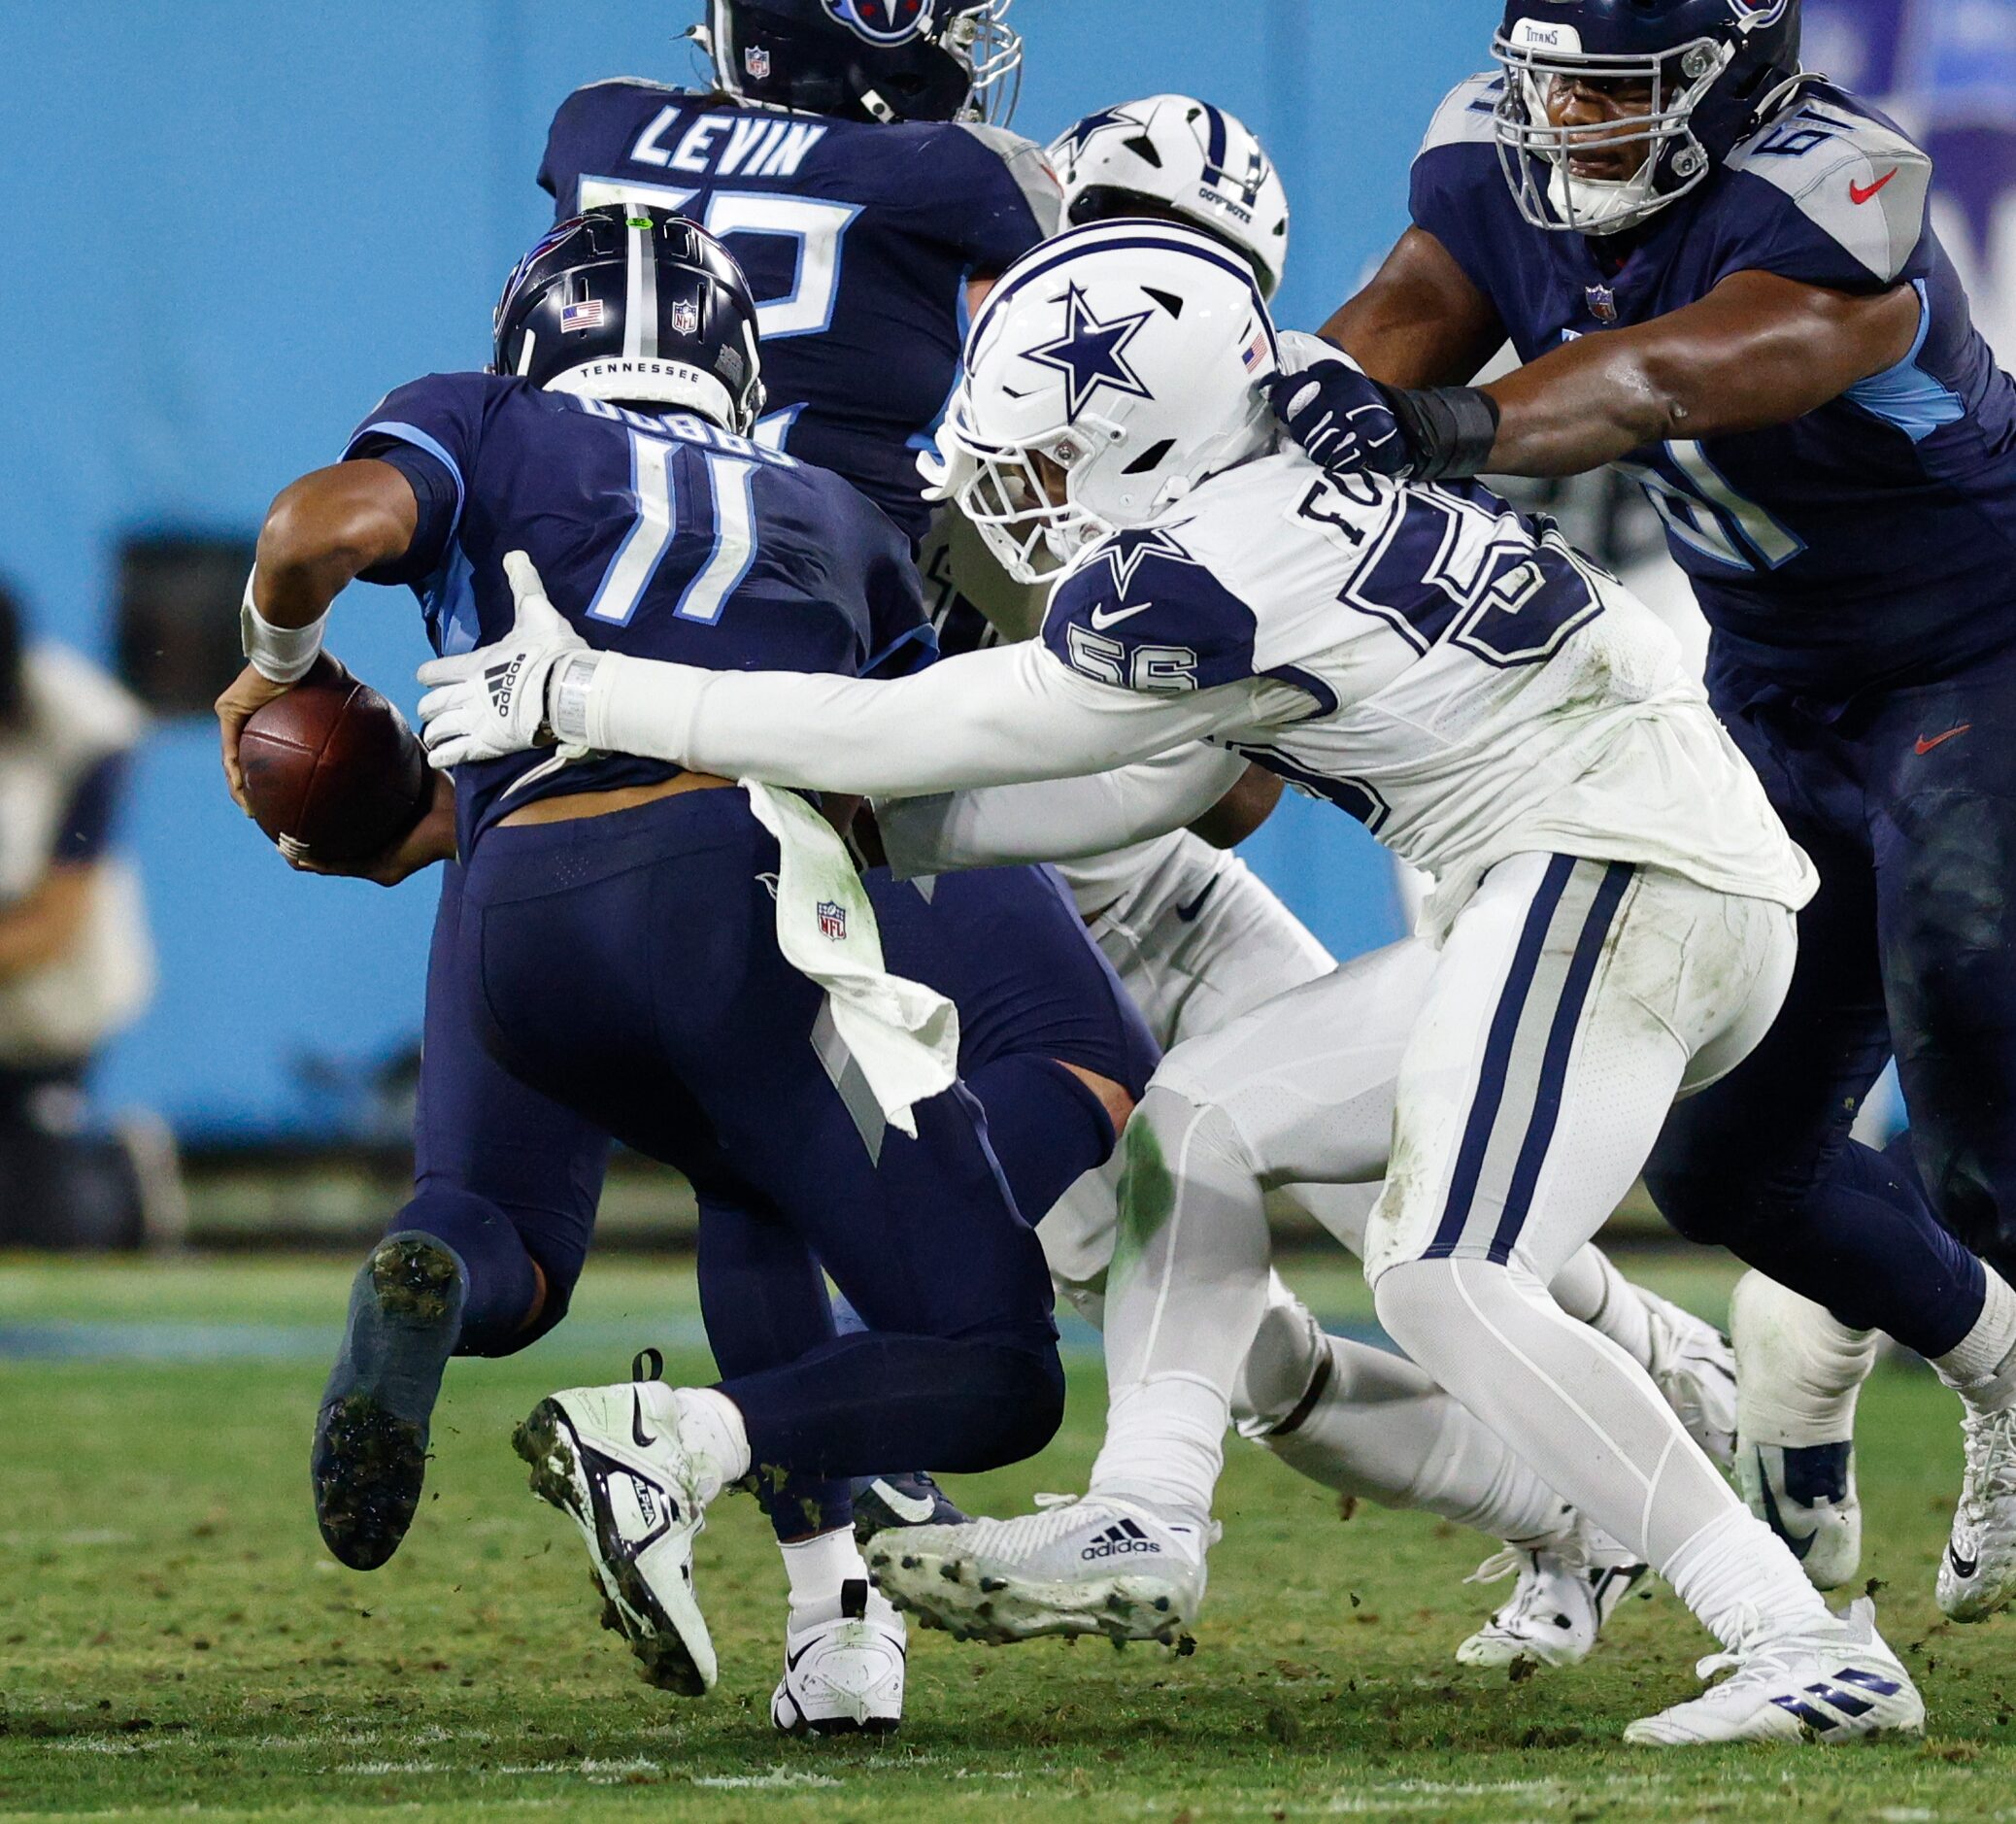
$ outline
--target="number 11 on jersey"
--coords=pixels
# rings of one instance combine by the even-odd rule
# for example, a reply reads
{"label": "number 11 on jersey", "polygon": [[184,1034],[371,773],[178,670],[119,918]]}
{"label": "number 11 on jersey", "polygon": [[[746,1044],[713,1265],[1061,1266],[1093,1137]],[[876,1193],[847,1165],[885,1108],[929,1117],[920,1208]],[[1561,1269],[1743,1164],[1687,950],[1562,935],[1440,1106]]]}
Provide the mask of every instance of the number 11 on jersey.
{"label": "number 11 on jersey", "polygon": [[[637,515],[587,612],[590,619],[627,626],[682,528],[712,538],[709,552],[684,591],[674,611],[678,617],[712,625],[718,622],[727,599],[747,575],[756,556],[753,481],[757,462],[631,432],[632,493]],[[674,465],[681,467],[688,486],[682,490],[675,485]]]}

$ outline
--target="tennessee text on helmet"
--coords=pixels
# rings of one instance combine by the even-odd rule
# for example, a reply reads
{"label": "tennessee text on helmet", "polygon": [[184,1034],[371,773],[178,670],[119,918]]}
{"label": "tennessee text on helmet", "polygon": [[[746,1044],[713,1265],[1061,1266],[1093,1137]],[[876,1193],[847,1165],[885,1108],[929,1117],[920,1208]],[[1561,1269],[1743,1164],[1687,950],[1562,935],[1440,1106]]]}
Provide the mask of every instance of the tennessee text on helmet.
{"label": "tennessee text on helmet", "polygon": [[1289,204],[1284,185],[1257,136],[1235,117],[1206,102],[1183,95],[1159,95],[1091,114],[1059,137],[1049,152],[1063,188],[1065,220],[1074,225],[1143,216],[1185,220],[1231,246],[1252,262],[1269,300],[1279,286],[1289,245]]}
{"label": "tennessee text on helmet", "polygon": [[1014,0],[711,0],[705,37],[721,90],[744,102],[879,122],[967,119],[1004,122],[1011,118],[1019,92],[1024,42],[1007,20]]}
{"label": "tennessee text on helmet", "polygon": [[[1770,110],[1798,75],[1800,0],[1511,0],[1493,50],[1506,76],[1495,125],[1501,162],[1524,218],[1537,227],[1601,237],[1633,228],[1698,186]],[[1627,91],[1632,100],[1597,120],[1556,125],[1549,110],[1558,89],[1578,84]],[[1576,163],[1630,167],[1623,177],[1577,173]]]}
{"label": "tennessee text on helmet", "polygon": [[496,311],[493,371],[525,377],[541,387],[617,403],[668,405],[690,410],[741,436],[752,431],[764,402],[755,303],[740,266],[721,244],[696,224],[670,212],[642,206],[606,205],[560,223],[539,242],[512,274]]}
{"label": "tennessee text on helmet", "polygon": [[949,490],[1012,578],[1039,582],[1112,531],[1144,524],[1189,493],[1205,476],[1274,448],[1273,419],[1256,387],[1280,367],[1277,334],[1251,267],[1215,239],[1180,225],[1132,220],[1072,230],[1027,254],[1005,272],[974,322],[965,353],[967,375],[950,410],[945,440],[954,457]]}

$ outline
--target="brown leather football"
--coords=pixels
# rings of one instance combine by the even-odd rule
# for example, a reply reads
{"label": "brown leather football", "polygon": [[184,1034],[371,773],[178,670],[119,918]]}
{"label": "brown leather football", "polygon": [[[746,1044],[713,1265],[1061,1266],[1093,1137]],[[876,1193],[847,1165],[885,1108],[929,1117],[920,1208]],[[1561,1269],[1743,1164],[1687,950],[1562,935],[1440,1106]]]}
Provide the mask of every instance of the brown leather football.
{"label": "brown leather football", "polygon": [[324,652],[299,685],[253,714],[243,730],[240,751],[248,794],[258,825],[274,842],[322,865],[344,866],[373,860],[410,832],[431,802],[431,781],[421,745],[398,710]]}

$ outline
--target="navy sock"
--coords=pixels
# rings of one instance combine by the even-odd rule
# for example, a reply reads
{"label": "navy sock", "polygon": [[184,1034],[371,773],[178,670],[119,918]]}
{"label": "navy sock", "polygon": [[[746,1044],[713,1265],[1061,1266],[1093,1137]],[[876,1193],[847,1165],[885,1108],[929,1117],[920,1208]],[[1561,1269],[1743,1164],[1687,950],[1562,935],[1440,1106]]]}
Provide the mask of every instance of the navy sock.
{"label": "navy sock", "polygon": [[388,1233],[428,1233],[445,1243],[457,1257],[465,1271],[467,1284],[454,1354],[479,1356],[507,1355],[523,1346],[537,1334],[526,1326],[540,1289],[533,1260],[512,1220],[493,1203],[465,1192],[430,1188],[419,1194],[394,1219]]}
{"label": "navy sock", "polygon": [[1116,1139],[1112,1120],[1092,1089],[1062,1064],[1046,1058],[1018,1053],[982,1067],[968,1079],[967,1086],[986,1111],[989,1142],[1025,1221],[1038,1224],[1073,1182],[1110,1158]]}

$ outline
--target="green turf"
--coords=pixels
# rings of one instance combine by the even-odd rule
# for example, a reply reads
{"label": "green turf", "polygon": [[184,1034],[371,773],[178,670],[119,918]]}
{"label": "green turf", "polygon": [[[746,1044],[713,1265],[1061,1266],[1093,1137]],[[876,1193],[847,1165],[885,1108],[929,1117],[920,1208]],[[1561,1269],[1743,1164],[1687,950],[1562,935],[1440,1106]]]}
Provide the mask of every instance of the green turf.
{"label": "green turf", "polygon": [[[722,1689],[689,1705],[644,1688],[615,1638],[600,1633],[573,1530],[525,1495],[509,1427],[550,1387],[623,1373],[622,1348],[654,1340],[654,1318],[690,1334],[690,1280],[676,1268],[599,1265],[583,1290],[580,1324],[512,1363],[455,1365],[438,1429],[431,1500],[401,1556],[375,1576],[345,1572],[322,1554],[308,1510],[305,1446],[325,1343],[349,1276],[340,1264],[262,1263],[159,1268],[0,1265],[0,1334],[101,1322],[263,1339],[271,1360],[0,1361],[0,1436],[7,1444],[0,1537],[0,1812],[486,1816],[532,1812],[665,1820],[1189,1819],[1355,1817],[1512,1824],[1521,1819],[1956,1819],[2011,1815],[2016,1771],[2007,1690],[2016,1690],[2016,1620],[1963,1631],[1939,1624],[1930,1591],[1959,1461],[1951,1404],[1928,1376],[1885,1369],[1864,1402],[1864,1486],[1887,1628],[1922,1677],[1934,1721],[1925,1746],[1660,1754],[1618,1745],[1627,1720],[1686,1694],[1705,1640],[1669,1597],[1631,1603],[1590,1666],[1519,1682],[1456,1670],[1448,1653],[1495,1594],[1462,1585],[1485,1542],[1410,1517],[1365,1512],[1341,1525],[1333,1503],[1244,1445],[1231,1451],[1209,1604],[1194,1658],[1052,1643],[991,1652],[917,1636],[905,1731],[880,1746],[788,1743],[766,1722],[782,1620],[782,1576],[751,1504],[725,1503],[701,1545],[700,1589],[722,1653]],[[1083,1481],[1100,1419],[1095,1362],[1076,1356],[1067,1432],[1037,1464],[957,1484],[969,1503],[999,1509]],[[1363,1309],[1347,1271],[1302,1274],[1327,1314]],[[1697,1268],[1673,1283],[1702,1300],[1727,1283]],[[689,1350],[672,1371],[705,1371]]]}

